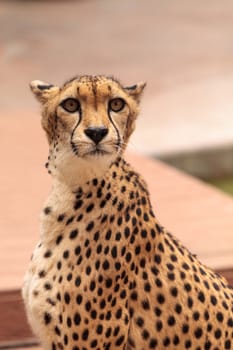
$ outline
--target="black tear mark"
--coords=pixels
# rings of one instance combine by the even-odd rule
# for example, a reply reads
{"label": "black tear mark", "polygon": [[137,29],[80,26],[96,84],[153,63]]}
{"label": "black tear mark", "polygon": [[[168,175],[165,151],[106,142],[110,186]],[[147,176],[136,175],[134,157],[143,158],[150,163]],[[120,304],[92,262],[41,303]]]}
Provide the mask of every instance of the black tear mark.
{"label": "black tear mark", "polygon": [[113,126],[116,131],[117,135],[117,146],[119,147],[121,142],[119,130],[117,128],[111,117],[110,112],[110,108],[108,108],[108,117]]}
{"label": "black tear mark", "polygon": [[46,90],[51,88],[55,86],[51,84],[47,84],[49,85],[38,85],[37,87],[41,90]]}
{"label": "black tear mark", "polygon": [[80,106],[79,115],[79,119],[76,124],[72,132],[70,142],[72,150],[77,157],[78,155],[78,150],[76,145],[73,141],[73,138],[75,131],[79,125],[82,119],[82,110]]}

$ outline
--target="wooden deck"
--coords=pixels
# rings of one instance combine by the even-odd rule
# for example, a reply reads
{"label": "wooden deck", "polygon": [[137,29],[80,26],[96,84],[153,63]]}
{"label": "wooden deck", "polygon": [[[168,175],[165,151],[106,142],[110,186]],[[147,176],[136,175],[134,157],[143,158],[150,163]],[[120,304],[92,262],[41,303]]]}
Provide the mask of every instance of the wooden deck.
{"label": "wooden deck", "polygon": [[[24,114],[21,119],[21,123],[16,125],[7,123],[5,118],[0,120],[0,129],[3,125],[6,132],[2,136],[2,146],[0,150],[2,162],[2,175],[5,186],[1,190],[1,217],[0,276],[0,348],[27,347],[36,343],[28,327],[20,294],[21,285],[31,252],[38,238],[38,220],[39,212],[50,186],[50,179],[41,165],[46,158],[47,148],[42,132],[38,130],[38,120]],[[160,162],[147,159],[139,155],[127,154],[127,158],[146,179],[150,189],[152,201],[156,214],[160,219],[161,223],[177,236],[204,262],[227,277],[229,282],[233,284],[233,199],[211,187]],[[11,129],[11,137],[17,145],[8,149],[7,158],[3,150],[8,147],[7,128]],[[25,124],[28,132],[25,139]],[[14,156],[16,151],[18,156]],[[11,162],[14,157],[15,162]]]}

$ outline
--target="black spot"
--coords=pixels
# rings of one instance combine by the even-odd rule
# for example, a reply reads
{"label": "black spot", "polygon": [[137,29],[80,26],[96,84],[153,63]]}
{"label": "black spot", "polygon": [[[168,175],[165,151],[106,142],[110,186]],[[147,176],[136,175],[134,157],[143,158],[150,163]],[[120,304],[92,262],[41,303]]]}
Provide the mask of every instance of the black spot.
{"label": "black spot", "polygon": [[145,248],[147,252],[150,252],[151,250],[151,243],[149,242],[147,242]]}
{"label": "black spot", "polygon": [[142,238],[146,238],[147,236],[147,231],[143,229],[142,231],[141,229],[141,236]]}
{"label": "black spot", "polygon": [[156,264],[160,264],[161,263],[161,259],[160,255],[156,254],[154,257],[154,261]]}
{"label": "black spot", "polygon": [[75,202],[74,206],[74,210],[76,210],[80,208],[81,208],[82,204],[83,206],[83,201],[81,200],[79,200]]}
{"label": "black spot", "polygon": [[103,326],[100,324],[98,324],[96,328],[96,333],[98,334],[102,334],[103,330]]}
{"label": "black spot", "polygon": [[66,324],[67,322],[67,327],[70,328],[71,328],[72,324],[72,321],[70,317],[67,317]]}
{"label": "black spot", "polygon": [[57,219],[58,222],[62,222],[64,220],[65,216],[65,214],[60,214]]}
{"label": "black spot", "polygon": [[104,208],[106,204],[106,200],[102,200],[100,204],[100,208]]}
{"label": "black spot", "polygon": [[198,297],[198,298],[203,304],[205,301],[205,297],[203,292],[199,292]]}
{"label": "black spot", "polygon": [[91,305],[90,301],[87,301],[85,305],[85,308],[88,313],[91,309]]}
{"label": "black spot", "polygon": [[68,225],[72,223],[74,219],[74,216],[70,216],[72,217],[68,218],[67,222],[66,220],[66,225]]}
{"label": "black spot", "polygon": [[216,339],[222,338],[221,337],[222,333],[220,329],[217,329],[214,334]]}
{"label": "black spot", "polygon": [[149,332],[145,329],[144,329],[142,333],[142,336],[144,340],[147,340],[150,336]]}
{"label": "black spot", "polygon": [[151,286],[149,282],[148,282],[144,284],[144,289],[146,292],[150,292],[151,290]]}
{"label": "black spot", "polygon": [[96,339],[92,340],[90,344],[91,348],[95,348],[96,347],[98,343]]}
{"label": "black spot", "polygon": [[89,247],[86,252],[86,258],[89,258],[91,254],[91,248]]}
{"label": "black spot", "polygon": [[97,314],[96,310],[91,310],[91,311],[90,315],[92,319],[96,319],[97,315]]}
{"label": "black spot", "polygon": [[113,258],[116,258],[117,256],[117,248],[118,247],[114,246],[113,247],[111,250],[111,254]]}
{"label": "black spot", "polygon": [[92,221],[90,222],[89,222],[86,228],[86,231],[90,232],[93,228],[94,226],[94,222]]}
{"label": "black spot", "polygon": [[180,304],[176,304],[175,306],[175,310],[177,314],[180,314],[182,311],[182,306]]}
{"label": "black spot", "polygon": [[98,180],[99,179],[95,178],[92,180],[92,184],[95,186],[99,185],[98,184]]}
{"label": "black spot", "polygon": [[68,292],[65,292],[64,297],[65,303],[68,304],[70,303],[70,296]]}
{"label": "black spot", "polygon": [[127,253],[125,258],[127,262],[131,262],[130,261],[132,257],[131,253],[129,252]]}
{"label": "black spot", "polygon": [[[72,335],[73,340],[76,341],[80,338],[79,337],[77,333],[75,331]],[[78,349],[72,349],[75,350],[80,350]]]}
{"label": "black spot", "polygon": [[217,312],[216,317],[219,322],[223,322],[223,318],[224,318],[222,313],[221,312]]}
{"label": "black spot", "polygon": [[47,312],[45,312],[44,315],[44,321],[47,326],[50,322],[51,322],[52,318],[50,314]]}
{"label": "black spot", "polygon": [[168,347],[170,344],[170,338],[169,337],[165,337],[163,341],[163,345],[166,347]]}
{"label": "black spot", "polygon": [[203,333],[202,329],[198,327],[199,328],[195,329],[194,333],[196,338],[199,339],[201,338]]}
{"label": "black spot", "polygon": [[56,243],[58,245],[59,245],[63,238],[63,237],[64,236],[61,235],[57,236]]}
{"label": "black spot", "polygon": [[184,289],[188,292],[190,292],[192,288],[190,284],[189,283],[185,283],[184,285]]}
{"label": "black spot", "polygon": [[50,214],[52,210],[51,207],[45,207],[44,210],[44,212],[46,215]]}
{"label": "black spot", "polygon": [[73,229],[70,233],[69,238],[71,239],[75,239],[76,238],[78,234],[78,230],[76,228],[74,231]]}
{"label": "black spot", "polygon": [[46,272],[44,270],[40,270],[42,271],[39,271],[38,275],[40,278],[44,278],[46,276]]}
{"label": "black spot", "polygon": [[106,287],[109,288],[112,286],[112,279],[110,278],[108,278],[105,282]]}
{"label": "black spot", "polygon": [[161,320],[158,320],[156,323],[156,329],[159,333],[162,329],[163,327],[163,324]]}
{"label": "black spot", "polygon": [[227,324],[229,327],[233,327],[233,318],[229,318]]}
{"label": "black spot", "polygon": [[213,306],[214,304],[214,307],[217,303],[217,298],[213,295],[212,294],[210,299]]}
{"label": "black spot", "polygon": [[206,343],[205,341],[204,350],[210,350],[211,349],[211,345],[212,345],[210,341],[207,341]]}
{"label": "black spot", "polygon": [[78,305],[82,304],[82,302],[83,298],[81,294],[78,294],[76,298],[76,302]]}
{"label": "black spot", "polygon": [[175,279],[175,274],[173,273],[168,273],[167,276],[169,280],[174,281]]}
{"label": "black spot", "polygon": [[89,330],[87,329],[85,329],[82,334],[82,338],[83,340],[87,340],[89,335]]}
{"label": "black spot", "polygon": [[103,263],[103,268],[104,270],[108,270],[110,266],[109,262],[107,261],[109,260],[105,260]]}
{"label": "black spot", "polygon": [[115,240],[118,241],[122,240],[121,239],[121,233],[119,232],[117,232],[115,236]]}
{"label": "black spot", "polygon": [[122,336],[121,336],[116,340],[115,344],[116,346],[120,346],[124,341],[125,338],[123,334]]}
{"label": "black spot", "polygon": [[192,344],[190,340],[186,340],[185,343],[185,349],[187,349],[191,348]]}
{"label": "black spot", "polygon": [[77,325],[79,325],[81,321],[81,317],[79,313],[77,311],[74,316],[74,323]]}
{"label": "black spot", "polygon": [[158,246],[158,250],[160,250],[163,254],[164,252],[164,248],[163,243],[159,243]]}
{"label": "black spot", "polygon": [[47,258],[51,257],[52,253],[50,250],[47,250],[44,255],[45,258]]}
{"label": "black spot", "polygon": [[136,321],[136,323],[140,328],[144,326],[144,321],[142,317],[138,317]]}
{"label": "black spot", "polygon": [[80,214],[77,218],[77,222],[81,221],[83,217],[83,214]]}
{"label": "black spot", "polygon": [[225,349],[231,349],[231,341],[230,340],[226,340],[224,345],[225,347]]}
{"label": "black spot", "polygon": [[94,205],[92,202],[86,209],[87,214],[88,213],[92,211],[94,207]]}
{"label": "black spot", "polygon": [[55,333],[59,336],[61,335],[61,332],[59,328],[57,327],[59,326],[55,326],[54,331],[55,329]]}
{"label": "black spot", "polygon": [[172,287],[170,290],[170,292],[173,297],[177,297],[178,293],[178,289],[176,287]]}
{"label": "black spot", "polygon": [[176,322],[174,316],[170,316],[167,321],[168,325],[170,326],[174,326]]}
{"label": "black spot", "polygon": [[156,348],[158,343],[156,339],[155,338],[151,338],[149,344],[149,348],[152,349]]}
{"label": "black spot", "polygon": [[165,302],[165,298],[162,294],[158,294],[157,296],[157,300],[159,304],[163,304]]}
{"label": "black spot", "polygon": [[188,324],[183,324],[182,329],[183,334],[187,334],[189,330],[189,328]]}
{"label": "black spot", "polygon": [[110,240],[112,233],[112,231],[110,230],[108,230],[105,237],[106,240]]}
{"label": "black spot", "polygon": [[144,310],[149,310],[150,309],[150,305],[148,300],[143,300],[142,302],[142,306]]}
{"label": "black spot", "polygon": [[138,297],[137,292],[135,291],[133,291],[130,296],[131,299],[136,301]]}
{"label": "black spot", "polygon": [[66,259],[70,258],[69,257],[69,250],[65,250],[63,254],[63,258]]}
{"label": "black spot", "polygon": [[81,280],[80,276],[78,276],[75,281],[75,284],[77,287],[80,286],[81,282]]}
{"label": "black spot", "polygon": [[[179,339],[178,335],[175,335],[173,339],[173,343],[174,345],[178,345],[180,343],[180,339]],[[196,350],[198,350],[197,348]]]}
{"label": "black spot", "polygon": [[192,308],[193,304],[193,299],[190,297],[188,297],[187,302],[188,307],[191,308]]}
{"label": "black spot", "polygon": [[125,238],[128,238],[130,234],[130,230],[129,227],[126,226],[124,232]]}

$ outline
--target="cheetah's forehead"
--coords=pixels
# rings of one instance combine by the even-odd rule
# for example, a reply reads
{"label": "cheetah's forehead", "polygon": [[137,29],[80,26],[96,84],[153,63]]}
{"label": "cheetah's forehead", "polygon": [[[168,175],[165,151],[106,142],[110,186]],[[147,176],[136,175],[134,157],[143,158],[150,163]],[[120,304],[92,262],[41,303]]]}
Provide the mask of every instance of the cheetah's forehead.
{"label": "cheetah's forehead", "polygon": [[81,76],[72,79],[64,84],[63,88],[63,92],[66,94],[78,95],[78,97],[85,98],[91,95],[97,96],[97,95],[105,97],[111,95],[117,94],[120,90],[122,91],[123,89],[119,82],[113,78],[104,76]]}

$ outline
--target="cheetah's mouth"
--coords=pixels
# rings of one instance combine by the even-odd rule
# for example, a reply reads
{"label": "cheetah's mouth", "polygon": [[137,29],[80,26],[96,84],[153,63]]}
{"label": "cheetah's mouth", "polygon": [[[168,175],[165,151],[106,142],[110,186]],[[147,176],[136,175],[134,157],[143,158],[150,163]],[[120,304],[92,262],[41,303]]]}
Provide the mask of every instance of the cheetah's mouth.
{"label": "cheetah's mouth", "polygon": [[95,155],[99,156],[102,156],[111,154],[111,153],[105,150],[99,149],[97,148],[87,153],[86,155],[91,156],[97,156]]}
{"label": "cheetah's mouth", "polygon": [[113,154],[102,147],[97,146],[93,148],[92,149],[87,151],[84,155],[84,157],[89,156],[102,156],[109,155]]}

